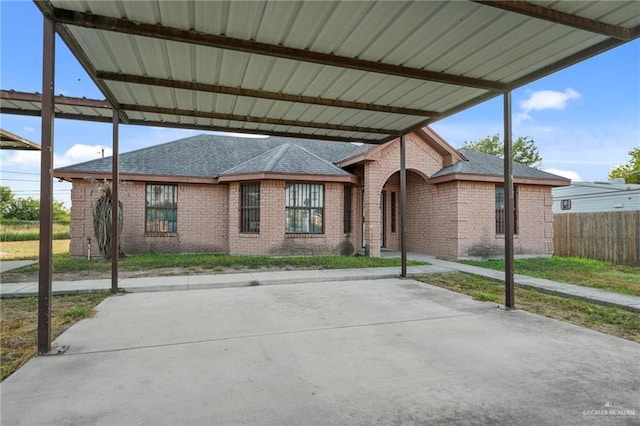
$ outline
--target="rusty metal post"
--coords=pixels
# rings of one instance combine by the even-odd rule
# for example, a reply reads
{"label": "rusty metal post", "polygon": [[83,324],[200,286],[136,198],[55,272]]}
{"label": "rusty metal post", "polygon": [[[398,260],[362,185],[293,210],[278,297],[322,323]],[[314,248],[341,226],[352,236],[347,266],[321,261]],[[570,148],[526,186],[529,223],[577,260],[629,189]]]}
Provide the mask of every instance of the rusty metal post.
{"label": "rusty metal post", "polygon": [[113,137],[112,146],[113,150],[112,163],[112,191],[111,198],[112,206],[111,211],[112,217],[111,239],[112,243],[111,248],[111,264],[112,268],[111,275],[112,284],[111,285],[111,293],[118,293],[119,257],[119,212],[119,122],[118,109],[113,107]]}
{"label": "rusty metal post", "polygon": [[406,148],[405,135],[400,136],[400,230],[401,258],[401,277],[407,277],[407,217],[406,176]]}
{"label": "rusty metal post", "polygon": [[513,189],[513,180],[512,163],[513,159],[512,146],[512,129],[511,106],[511,91],[504,92],[504,185],[505,219],[505,307],[511,309],[515,307],[514,302],[514,231],[515,217]]}
{"label": "rusty metal post", "polygon": [[40,222],[39,255],[38,330],[37,334],[38,346],[38,354],[45,354],[51,351],[51,325],[52,261],[53,173],[54,112],[55,106],[54,86],[55,54],[55,23],[45,15],[44,19],[43,44],[43,57],[41,123]]}

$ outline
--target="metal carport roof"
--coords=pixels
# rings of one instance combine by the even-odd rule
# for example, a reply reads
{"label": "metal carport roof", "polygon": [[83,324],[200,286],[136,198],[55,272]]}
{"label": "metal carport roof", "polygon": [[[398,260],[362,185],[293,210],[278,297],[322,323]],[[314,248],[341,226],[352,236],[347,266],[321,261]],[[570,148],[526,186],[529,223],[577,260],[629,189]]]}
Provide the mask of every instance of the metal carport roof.
{"label": "metal carport roof", "polygon": [[475,2],[471,1],[244,1],[181,2],[145,1],[134,2],[53,0],[36,2],[41,11],[56,22],[56,30],[114,107],[121,111],[121,120],[146,121],[217,130],[376,143],[389,140],[640,36],[640,3],[600,1]]}
{"label": "metal carport roof", "polygon": [[41,146],[25,138],[21,137],[3,129],[0,129],[0,149],[25,150],[40,150]]}

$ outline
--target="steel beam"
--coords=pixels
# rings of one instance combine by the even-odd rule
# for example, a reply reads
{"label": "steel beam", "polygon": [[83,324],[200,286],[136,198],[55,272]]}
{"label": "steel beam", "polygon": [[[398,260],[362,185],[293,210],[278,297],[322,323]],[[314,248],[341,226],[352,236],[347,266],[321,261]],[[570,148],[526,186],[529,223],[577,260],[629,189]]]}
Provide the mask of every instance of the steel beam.
{"label": "steel beam", "polygon": [[111,230],[111,264],[112,268],[111,275],[111,293],[118,293],[119,257],[119,192],[119,112],[115,107],[113,110],[113,137],[112,175],[111,198],[112,205],[111,208],[111,217],[112,221]]}
{"label": "steel beam", "polygon": [[51,325],[52,261],[53,175],[54,116],[55,102],[54,92],[55,72],[55,23],[45,15],[43,33],[43,53],[41,135],[40,196],[40,224],[39,257],[38,329],[37,335],[38,345],[38,354],[45,354],[51,351]]}
{"label": "steel beam", "polygon": [[504,100],[504,192],[505,226],[505,304],[506,308],[511,309],[515,307],[514,302],[514,231],[515,217],[513,189],[513,176],[512,167],[513,163],[512,142],[511,94],[512,93],[508,91],[503,94]]}
{"label": "steel beam", "polygon": [[298,95],[294,94],[244,88],[197,82],[127,74],[103,71],[96,71],[97,78],[102,80],[178,89],[220,94],[272,100],[325,106],[388,113],[429,117],[436,117],[440,115],[437,111],[424,110],[385,105],[309,96]]}
{"label": "steel beam", "polygon": [[407,277],[407,206],[406,183],[406,146],[405,135],[400,136],[400,233],[401,255],[401,277]]}
{"label": "steel beam", "polygon": [[[111,109],[111,105],[105,100],[99,100],[93,99],[63,96],[64,95],[58,95],[54,97],[56,105],[67,105],[81,107],[86,107],[106,109]],[[37,93],[23,92],[11,90],[0,90],[0,99],[15,101],[21,101],[39,103],[42,99],[42,95]]]}
{"label": "steel beam", "polygon": [[551,22],[606,36],[609,37],[627,41],[633,39],[633,30],[628,28],[618,26],[576,15],[540,5],[535,4],[525,1],[515,1],[501,0],[497,1],[489,0],[473,0],[482,5],[490,6]]}
{"label": "steel beam", "polygon": [[377,128],[316,122],[282,119],[268,117],[243,115],[186,109],[170,108],[149,105],[123,104],[120,107],[125,110],[130,111],[160,114],[189,117],[195,117],[231,121],[287,126],[342,131],[360,133],[385,134],[393,134],[398,135],[399,130],[390,128]]}

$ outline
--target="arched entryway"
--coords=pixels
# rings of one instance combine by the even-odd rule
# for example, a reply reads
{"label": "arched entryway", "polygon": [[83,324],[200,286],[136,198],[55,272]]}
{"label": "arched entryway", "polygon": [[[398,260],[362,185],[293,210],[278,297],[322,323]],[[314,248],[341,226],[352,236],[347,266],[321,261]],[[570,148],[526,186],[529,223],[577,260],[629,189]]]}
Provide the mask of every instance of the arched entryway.
{"label": "arched entryway", "polygon": [[[433,213],[435,206],[432,205],[431,186],[427,182],[427,178],[421,172],[407,168],[407,250],[424,253],[428,252],[430,236],[430,228],[429,219]],[[382,250],[400,250],[400,172],[396,171],[386,180],[380,192],[380,246]]]}

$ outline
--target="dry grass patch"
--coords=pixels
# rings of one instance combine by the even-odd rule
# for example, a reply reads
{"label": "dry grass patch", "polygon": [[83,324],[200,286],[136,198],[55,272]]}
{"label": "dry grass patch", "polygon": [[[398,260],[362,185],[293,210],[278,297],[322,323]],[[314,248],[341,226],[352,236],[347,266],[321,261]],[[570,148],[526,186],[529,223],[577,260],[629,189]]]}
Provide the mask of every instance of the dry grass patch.
{"label": "dry grass patch", "polygon": [[[0,320],[0,346],[1,350],[0,367],[0,380],[4,380],[37,353],[37,297],[20,298],[1,299]],[[54,339],[79,320],[93,316],[95,307],[111,293],[93,293],[85,294],[52,296],[52,338]]]}
{"label": "dry grass patch", "polygon": [[[14,260],[37,259],[39,255],[39,241],[35,240],[31,241],[22,241],[0,242],[0,252],[7,253],[0,256],[0,260],[5,261],[10,260]],[[53,240],[52,244],[53,250],[53,254],[61,254],[68,253],[69,249],[70,239],[64,240]]]}
{"label": "dry grass patch", "polygon": [[[534,290],[515,287],[515,298],[516,308],[588,328],[636,342],[640,342],[640,314],[617,308],[603,306],[573,298],[550,295]],[[429,275],[415,278],[419,281],[469,295],[478,300],[495,302],[500,304],[504,304],[504,283],[477,276],[461,273],[446,273]]]}

